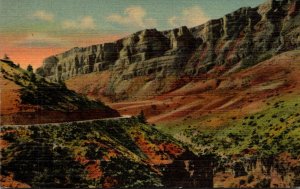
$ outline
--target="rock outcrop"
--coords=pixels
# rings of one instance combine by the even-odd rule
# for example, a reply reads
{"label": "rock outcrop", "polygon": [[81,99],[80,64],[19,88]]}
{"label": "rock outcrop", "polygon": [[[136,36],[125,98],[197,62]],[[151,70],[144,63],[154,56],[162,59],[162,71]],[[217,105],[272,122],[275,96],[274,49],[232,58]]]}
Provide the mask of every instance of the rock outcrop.
{"label": "rock outcrop", "polygon": [[[66,80],[78,75],[107,70],[112,74],[107,88],[104,89],[106,95],[112,96],[116,99],[128,98],[131,94],[122,94],[132,89],[132,85],[137,82],[137,78],[146,77],[147,79],[143,80],[144,84],[151,81],[159,81],[159,86],[152,87],[152,91],[158,93],[162,93],[173,89],[174,80],[170,81],[161,82],[164,78],[169,77],[181,78],[187,76],[190,78],[198,78],[208,73],[213,73],[222,74],[243,68],[251,66],[274,55],[282,52],[299,48],[300,44],[300,16],[299,12],[300,4],[300,0],[270,0],[265,3],[257,7],[253,8],[249,7],[241,8],[236,11],[226,15],[222,18],[209,21],[202,25],[191,28],[182,27],[167,31],[160,32],[155,29],[149,29],[137,32],[116,42],[90,46],[85,48],[75,48],[63,53],[45,59],[42,67],[36,72],[52,81]],[[134,93],[138,93],[141,88],[145,88],[145,85],[135,86]],[[221,65],[223,71],[219,73]],[[120,84],[122,81],[122,88]]]}
{"label": "rock outcrop", "polygon": [[258,158],[254,155],[255,156],[242,157],[237,160],[230,159],[229,162],[220,164],[222,168],[218,167],[215,172],[215,184],[220,187],[228,188],[228,182],[220,181],[225,178],[231,181],[230,186],[236,188],[250,188],[254,187],[261,188],[288,188],[300,186],[299,185],[300,178],[299,173],[300,169],[299,164],[299,157],[292,157],[292,155],[286,152],[282,152],[276,156],[272,156],[267,158]]}

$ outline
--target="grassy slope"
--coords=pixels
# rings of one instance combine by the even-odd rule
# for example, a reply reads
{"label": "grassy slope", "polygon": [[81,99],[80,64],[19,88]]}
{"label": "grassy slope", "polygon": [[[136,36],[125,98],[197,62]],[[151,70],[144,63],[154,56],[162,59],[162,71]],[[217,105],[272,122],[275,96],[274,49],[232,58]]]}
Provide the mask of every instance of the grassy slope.
{"label": "grassy slope", "polygon": [[21,68],[17,67],[12,63],[0,61],[2,77],[15,83],[21,87],[20,91],[21,95],[22,104],[28,104],[41,106],[43,109],[52,110],[67,111],[80,109],[103,108],[109,108],[100,102],[91,101],[82,96],[78,95],[74,91],[68,90],[62,83],[61,85],[48,82],[44,79],[38,76],[31,72],[26,71]]}
{"label": "grassy slope", "polygon": [[73,91],[68,89],[67,88],[64,83],[57,84],[46,81],[45,79],[36,75],[32,72],[26,71],[20,68],[10,61],[0,61],[1,70],[0,77],[0,85],[3,90],[1,92],[1,97],[5,102],[1,104],[1,125],[22,124],[46,123],[61,122],[65,122],[113,117],[119,117],[120,115],[117,111],[107,106],[101,102],[87,99],[85,96],[80,95]]}
{"label": "grassy slope", "polygon": [[191,142],[197,147],[195,148],[210,150],[220,154],[229,155],[239,154],[246,149],[252,149],[258,151],[262,155],[275,155],[285,151],[293,154],[296,156],[300,154],[300,98],[297,96],[292,95],[281,98],[277,98],[268,102],[268,106],[264,110],[254,114],[250,114],[242,118],[232,120],[226,124],[223,128],[215,129],[208,129],[196,130],[195,128],[187,129],[182,134],[187,137],[192,136]]}
{"label": "grassy slope", "polygon": [[[222,96],[232,93],[232,97],[214,108],[203,112],[195,110],[198,115],[192,112],[191,117],[180,122],[171,122],[158,125],[159,130],[173,135],[178,139],[190,144],[194,147],[197,152],[209,151],[222,155],[234,155],[250,149],[257,151],[261,155],[275,155],[284,152],[288,152],[296,156],[300,156],[300,131],[300,95],[299,90],[300,86],[298,80],[300,71],[299,62],[299,50],[295,50],[278,55],[255,66],[224,77],[218,88],[211,92],[212,95],[215,90],[215,96],[219,95],[220,90],[223,90]],[[244,83],[247,79],[247,85],[241,88],[239,83]],[[211,104],[209,100],[203,104]]]}
{"label": "grassy slope", "polygon": [[[163,123],[158,125],[159,130],[170,134],[183,142],[190,144],[196,153],[212,153],[217,154],[220,158],[220,162],[221,170],[215,172],[215,187],[289,187],[299,185],[299,176],[298,174],[300,162],[300,101],[299,84],[298,80],[299,76],[299,51],[291,51],[277,56],[255,66],[244,70],[236,74],[231,75],[233,79],[228,83],[233,97],[205,113],[196,110],[191,112],[191,116],[181,122],[176,121]],[[241,162],[242,167],[249,167],[248,159],[253,159],[258,160],[257,167],[247,171],[246,176],[236,176],[234,165],[238,162]],[[235,94],[236,83],[246,80],[248,78],[249,85],[241,89]],[[271,172],[265,172],[261,171],[267,167],[272,167]],[[219,88],[223,88],[224,84],[220,84]],[[211,104],[209,100],[203,104]],[[249,176],[254,177],[247,181]]]}
{"label": "grassy slope", "polygon": [[62,124],[58,126],[32,126],[27,128],[21,127],[17,129],[9,127],[2,128],[1,133],[1,140],[6,141],[6,145],[1,151],[1,174],[7,176],[13,173],[14,175],[13,179],[30,185],[36,187],[42,186],[47,187],[123,187],[162,186],[160,166],[170,163],[173,159],[184,151],[183,147],[171,137],[160,133],[153,128],[138,122],[138,119],[134,119],[107,121],[95,121],[89,124],[79,123],[81,124]]}

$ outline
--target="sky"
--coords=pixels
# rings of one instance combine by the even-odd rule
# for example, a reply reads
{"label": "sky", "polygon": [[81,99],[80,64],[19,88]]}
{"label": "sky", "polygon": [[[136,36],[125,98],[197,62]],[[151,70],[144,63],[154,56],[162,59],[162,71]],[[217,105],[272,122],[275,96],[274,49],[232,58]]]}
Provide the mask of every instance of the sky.
{"label": "sky", "polygon": [[5,53],[15,62],[25,68],[29,63],[35,68],[41,66],[44,58],[63,52],[74,47],[84,47],[89,45],[115,41],[134,32],[148,28],[155,28],[159,30],[166,30],[185,25],[189,27],[200,25],[211,19],[217,19],[241,7],[254,7],[264,2],[264,0],[84,0],[0,0],[0,57]]}

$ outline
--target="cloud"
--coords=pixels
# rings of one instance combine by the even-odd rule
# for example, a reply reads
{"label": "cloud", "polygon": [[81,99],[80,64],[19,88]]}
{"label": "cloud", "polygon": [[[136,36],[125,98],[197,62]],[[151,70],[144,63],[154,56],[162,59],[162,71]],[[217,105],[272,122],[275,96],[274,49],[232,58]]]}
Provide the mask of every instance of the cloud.
{"label": "cloud", "polygon": [[191,27],[196,26],[202,24],[206,22],[210,19],[208,16],[206,16],[204,11],[198,6],[192,6],[194,7],[190,7],[183,9],[180,16],[174,16],[169,18],[168,20],[168,24],[172,27],[186,26]]}
{"label": "cloud", "polygon": [[32,14],[32,18],[44,21],[52,22],[54,19],[54,15],[51,13],[44,10],[39,10],[37,11]]}
{"label": "cloud", "polygon": [[90,16],[86,16],[79,19],[75,20],[66,20],[62,22],[62,27],[66,29],[82,29],[80,30],[95,29],[96,27],[96,25],[93,18]]}
{"label": "cloud", "polygon": [[29,48],[35,47],[39,48],[52,47],[62,47],[67,45],[69,43],[65,41],[62,41],[61,39],[48,36],[48,35],[37,33],[38,34],[33,34],[29,35],[23,39],[19,41],[16,41],[15,44],[19,47],[31,47]]}
{"label": "cloud", "polygon": [[144,28],[149,28],[156,27],[157,23],[157,22],[155,19],[151,18],[146,18],[147,14],[146,10],[139,6],[131,6],[127,8],[124,11],[123,15],[117,14],[112,14],[109,16],[107,18],[108,21],[122,25],[125,25],[133,27]]}

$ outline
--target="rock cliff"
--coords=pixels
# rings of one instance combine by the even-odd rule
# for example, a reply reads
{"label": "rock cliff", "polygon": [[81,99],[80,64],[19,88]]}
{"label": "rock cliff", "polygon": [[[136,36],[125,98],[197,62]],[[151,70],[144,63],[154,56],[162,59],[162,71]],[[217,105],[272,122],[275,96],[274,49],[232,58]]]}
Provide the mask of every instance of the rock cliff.
{"label": "rock cliff", "polygon": [[[134,94],[146,95],[150,91],[138,92],[143,88],[149,88],[157,94],[172,90],[182,83],[181,78],[185,77],[192,78],[207,77],[207,74],[223,74],[251,66],[274,55],[282,52],[299,48],[300,44],[300,16],[299,12],[300,0],[270,0],[255,8],[247,7],[241,8],[219,19],[209,21],[202,25],[191,28],[183,27],[161,32],[154,29],[147,29],[136,33],[112,43],[108,43],[81,48],[76,47],[66,52],[45,59],[41,68],[37,69],[37,73],[53,81],[65,80],[79,75],[108,70],[110,74],[108,85],[102,90],[104,94],[109,96],[116,100],[130,97]],[[138,81],[143,84],[135,85]],[[131,90],[132,94],[127,92]]]}

